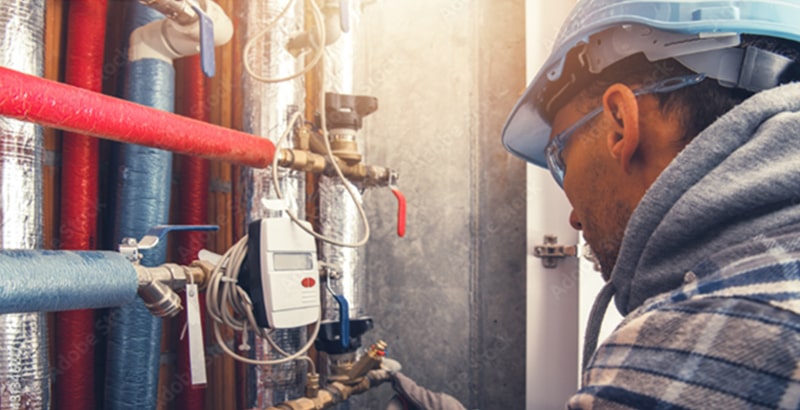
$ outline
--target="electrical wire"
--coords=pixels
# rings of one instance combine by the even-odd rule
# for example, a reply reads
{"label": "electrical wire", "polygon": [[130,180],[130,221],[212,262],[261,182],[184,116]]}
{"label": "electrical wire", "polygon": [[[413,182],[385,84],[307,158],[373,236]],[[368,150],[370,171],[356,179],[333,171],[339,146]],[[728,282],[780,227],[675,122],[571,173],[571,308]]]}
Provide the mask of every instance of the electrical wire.
{"label": "electrical wire", "polygon": [[[235,245],[228,249],[212,270],[206,292],[206,304],[209,315],[212,319],[214,335],[221,349],[235,359],[245,363],[256,365],[275,365],[297,360],[305,360],[311,363],[312,372],[316,372],[314,363],[306,354],[313,344],[319,333],[322,319],[321,308],[313,331],[307,343],[296,352],[289,353],[279,348],[265,329],[259,327],[255,320],[252,302],[246,292],[238,284],[238,275],[247,253],[247,246],[248,236],[244,236]],[[249,348],[246,344],[248,328],[261,337],[266,339],[275,350],[285,357],[269,360],[256,360],[239,355],[227,346],[220,332],[220,325],[224,325],[230,328],[243,333],[243,348]]]}
{"label": "electrical wire", "polygon": [[320,77],[320,106],[321,130],[326,149],[326,153],[333,166],[334,170],[352,199],[356,207],[364,227],[364,234],[361,240],[353,244],[346,244],[339,241],[327,241],[338,246],[349,247],[359,247],[364,245],[369,240],[370,234],[370,227],[363,207],[359,201],[353,187],[343,174],[334,156],[330,143],[327,126],[326,111],[325,84],[325,77],[323,73]]}
{"label": "electrical wire", "polygon": [[324,28],[324,17],[315,0],[311,0],[311,7],[317,31],[317,35],[322,45],[316,45],[313,36],[310,40],[316,52],[310,62],[304,66],[304,68],[288,76],[275,78],[263,76],[256,73],[252,66],[250,65],[248,57],[257,41],[273,30],[272,29],[288,12],[297,0],[289,0],[283,10],[259,32],[246,42],[243,52],[243,66],[248,75],[259,81],[267,83],[277,83],[291,80],[299,77],[305,74],[315,67],[322,59],[324,52],[325,37]]}
{"label": "electrical wire", "polygon": [[[347,179],[343,174],[333,153],[328,136],[326,116],[325,83],[323,74],[320,79],[320,94],[321,130],[326,149],[326,153],[329,160],[337,175],[355,204],[364,228],[364,235],[360,240],[354,243],[343,242],[320,234],[300,223],[299,218],[287,209],[286,214],[305,231],[318,239],[336,246],[355,248],[362,246],[369,240],[370,232],[370,228],[366,214],[353,188]],[[278,182],[277,166],[278,156],[273,157],[272,170],[273,184],[277,195],[279,199],[283,199],[283,195]],[[275,147],[280,147],[283,142],[294,128],[295,124],[299,117],[299,112],[292,116],[286,129],[277,142]],[[313,13],[321,15],[321,11],[313,0],[311,2]],[[325,44],[325,32],[324,27],[320,32],[321,40],[321,44]],[[321,24],[324,25],[324,21],[320,20]]]}
{"label": "electrical wire", "polygon": [[[361,247],[368,242],[370,235],[369,223],[365,212],[353,188],[342,172],[340,167],[333,154],[329,139],[325,114],[325,96],[324,73],[320,80],[320,94],[321,127],[328,158],[333,168],[345,187],[348,193],[353,200],[364,228],[364,234],[362,238],[354,243],[343,242],[323,235],[301,223],[299,218],[292,212],[288,210],[285,211],[289,218],[303,230],[319,240],[338,246],[352,248]],[[323,60],[326,37],[325,23],[321,10],[315,0],[310,1],[311,9],[314,16],[319,40],[319,44],[311,43],[317,50],[315,57],[305,69],[291,76],[283,78],[268,78],[255,74],[250,66],[246,57],[256,40],[264,35],[281,19],[288,13],[295,0],[290,0],[277,17],[267,24],[267,26],[247,43],[243,52],[245,69],[250,76],[259,81],[270,83],[275,83],[290,80],[309,71],[314,66]],[[275,145],[279,148],[295,127],[301,113],[297,111],[290,119],[285,130]],[[272,178],[276,194],[279,199],[284,199],[278,180],[278,164],[279,155],[275,155],[272,164]]]}
{"label": "electrical wire", "polygon": [[[284,211],[289,217],[293,221],[306,232],[318,239],[337,246],[354,248],[362,246],[369,240],[370,232],[368,220],[366,214],[351,185],[342,172],[333,154],[327,134],[325,115],[322,115],[322,130],[328,158],[337,174],[353,201],[356,207],[364,227],[364,235],[360,240],[354,243],[347,243],[323,235],[316,232],[302,223],[298,217],[288,209]],[[278,163],[279,155],[273,156],[272,171],[272,179],[276,194],[280,200],[284,198],[278,179]],[[286,129],[282,134],[276,143],[276,147],[280,147],[294,128],[297,121],[302,113],[296,112],[290,119]],[[321,108],[324,112],[325,106],[324,91],[321,97]]]}

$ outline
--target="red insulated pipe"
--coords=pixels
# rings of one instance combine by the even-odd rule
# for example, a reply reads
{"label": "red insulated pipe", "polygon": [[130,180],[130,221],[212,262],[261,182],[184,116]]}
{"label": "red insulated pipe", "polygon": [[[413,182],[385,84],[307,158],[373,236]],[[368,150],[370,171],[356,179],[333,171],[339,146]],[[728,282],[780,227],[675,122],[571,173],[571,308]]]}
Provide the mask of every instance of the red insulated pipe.
{"label": "red insulated pipe", "polygon": [[214,125],[68,85],[25,74],[14,70],[0,67],[0,115],[68,131],[78,132],[105,139],[141,145],[259,168],[267,168],[271,163],[276,148],[269,139]]}
{"label": "red insulated pipe", "polygon": [[[178,189],[179,203],[184,205],[179,209],[177,218],[179,223],[192,225],[199,224],[206,224],[207,218],[209,183],[209,165],[207,160],[196,157],[181,157],[180,174],[181,182]],[[184,95],[177,108],[180,113],[204,122],[209,121],[209,110],[207,94],[206,79],[201,70],[200,56],[188,57],[180,78],[184,85]],[[205,247],[206,236],[204,232],[189,232],[180,232],[178,251],[178,263],[188,264],[197,258],[197,253]],[[181,390],[175,403],[178,410],[203,410],[205,406],[205,388],[186,388]],[[178,344],[177,363],[179,375],[188,375],[191,371],[188,337],[184,337]],[[186,314],[181,314],[177,323],[181,330],[186,323]],[[205,297],[199,297],[200,311],[205,313]],[[201,320],[206,316],[201,313]]]}
{"label": "red insulated pipe", "polygon": [[[62,142],[61,219],[60,237],[62,249],[75,250],[94,250],[97,243],[98,177],[99,142],[96,138],[69,132],[64,134]],[[55,384],[55,398],[58,408],[66,410],[95,409],[94,384],[94,346],[96,342],[93,310],[77,310],[58,313],[55,329],[57,378]],[[74,0],[69,3],[67,38],[65,82],[95,92],[102,91],[102,75],[107,7],[107,0]]]}

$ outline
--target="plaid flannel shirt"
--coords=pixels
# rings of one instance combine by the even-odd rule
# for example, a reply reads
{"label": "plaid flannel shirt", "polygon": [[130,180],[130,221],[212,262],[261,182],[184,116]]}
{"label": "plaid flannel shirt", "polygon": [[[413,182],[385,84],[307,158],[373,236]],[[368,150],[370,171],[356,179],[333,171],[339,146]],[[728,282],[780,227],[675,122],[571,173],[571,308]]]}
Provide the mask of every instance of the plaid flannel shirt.
{"label": "plaid flannel shirt", "polygon": [[685,285],[678,290],[651,298],[625,318],[612,335],[599,347],[583,375],[583,387],[568,403],[568,409],[774,409],[800,409],[800,227],[794,226],[770,236],[761,235],[709,257],[685,275]]}

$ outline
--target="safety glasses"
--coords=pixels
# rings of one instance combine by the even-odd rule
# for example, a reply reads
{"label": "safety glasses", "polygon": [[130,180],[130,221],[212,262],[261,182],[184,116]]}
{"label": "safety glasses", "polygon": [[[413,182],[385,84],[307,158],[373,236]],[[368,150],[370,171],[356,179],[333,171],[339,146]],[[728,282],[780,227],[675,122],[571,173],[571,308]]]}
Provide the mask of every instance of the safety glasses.
{"label": "safety glasses", "polygon": [[[602,106],[593,110],[567,128],[556,135],[552,138],[545,148],[545,158],[549,169],[553,177],[558,184],[563,190],[563,183],[566,171],[566,166],[562,157],[562,152],[570,138],[574,133],[589,122],[603,111]],[[633,94],[638,97],[640,95],[671,92],[685,87],[697,84],[704,80],[707,76],[703,73],[673,77],[633,90]]]}

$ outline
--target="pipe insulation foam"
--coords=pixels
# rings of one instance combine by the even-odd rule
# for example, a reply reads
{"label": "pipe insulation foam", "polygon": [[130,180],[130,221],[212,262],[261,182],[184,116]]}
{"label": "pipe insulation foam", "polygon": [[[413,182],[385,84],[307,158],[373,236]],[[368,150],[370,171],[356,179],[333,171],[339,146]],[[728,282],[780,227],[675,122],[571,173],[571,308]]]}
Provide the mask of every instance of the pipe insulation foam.
{"label": "pipe insulation foam", "polygon": [[95,251],[87,252],[32,250],[0,250],[0,313],[47,312],[81,309],[115,307],[135,300],[138,287],[137,275],[132,263],[119,253]]}

